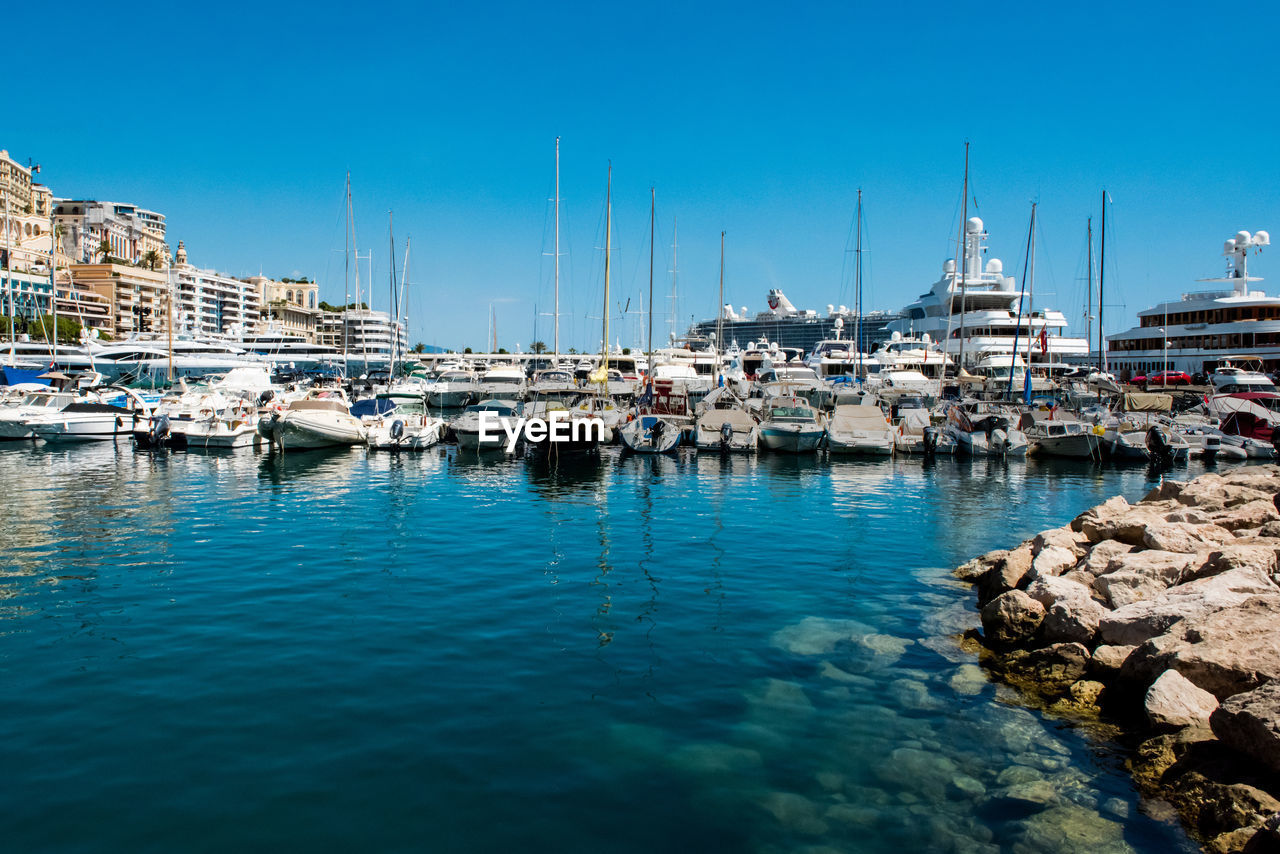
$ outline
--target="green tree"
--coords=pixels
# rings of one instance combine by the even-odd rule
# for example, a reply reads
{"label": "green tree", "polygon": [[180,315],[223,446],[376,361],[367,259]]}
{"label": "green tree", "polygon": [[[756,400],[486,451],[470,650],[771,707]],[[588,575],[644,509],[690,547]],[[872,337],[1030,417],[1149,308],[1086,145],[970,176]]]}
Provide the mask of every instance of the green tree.
{"label": "green tree", "polygon": [[157,271],[161,269],[163,262],[163,257],[158,251],[153,249],[144,253],[140,261],[140,266],[153,271]]}
{"label": "green tree", "polygon": [[111,253],[111,245],[108,239],[101,240],[98,248],[98,252],[102,257],[102,263],[107,263],[110,261]]}
{"label": "green tree", "polygon": [[631,351],[631,347],[624,347],[622,351],[623,356],[624,355],[630,355]]}
{"label": "green tree", "polygon": [[423,354],[426,350],[426,345],[421,342],[417,342],[413,347],[411,351],[416,354]]}
{"label": "green tree", "polygon": [[576,348],[570,347],[568,350],[568,354],[571,355],[575,355],[578,353],[577,352]]}
{"label": "green tree", "polygon": [[463,353],[466,354],[472,354],[472,348],[468,347],[465,347]]}
{"label": "green tree", "polygon": [[[78,344],[80,340],[81,327],[80,323],[67,317],[59,316],[57,320],[57,340],[62,343]],[[44,341],[49,341],[49,334],[54,327],[54,318],[50,315],[41,315],[27,322],[27,332],[33,340]]]}
{"label": "green tree", "polygon": [[545,343],[541,341],[535,341],[530,346],[530,351],[535,354],[541,354],[547,352],[547,347]]}

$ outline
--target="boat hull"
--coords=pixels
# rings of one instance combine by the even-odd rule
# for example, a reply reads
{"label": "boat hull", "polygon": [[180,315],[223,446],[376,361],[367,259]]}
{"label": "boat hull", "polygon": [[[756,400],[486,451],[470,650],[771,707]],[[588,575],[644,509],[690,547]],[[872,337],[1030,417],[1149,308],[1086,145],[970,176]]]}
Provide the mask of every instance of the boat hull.
{"label": "boat hull", "polygon": [[824,428],[785,424],[783,425],[762,425],[760,429],[760,440],[769,450],[787,453],[807,453],[816,451],[825,433]]}

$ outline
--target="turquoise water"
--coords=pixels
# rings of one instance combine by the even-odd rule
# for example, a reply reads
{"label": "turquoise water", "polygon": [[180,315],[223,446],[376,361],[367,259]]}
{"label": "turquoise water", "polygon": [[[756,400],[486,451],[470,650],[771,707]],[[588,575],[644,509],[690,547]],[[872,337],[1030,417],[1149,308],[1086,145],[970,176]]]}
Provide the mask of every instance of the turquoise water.
{"label": "turquoise water", "polygon": [[[0,508],[0,680],[3,684],[0,807],[5,850],[98,852],[272,850],[325,851],[1070,851],[1192,851],[1178,829],[1145,816],[1117,756],[1057,722],[1022,709],[974,672],[971,658],[941,636],[974,622],[970,592],[949,579],[953,565],[1067,519],[1116,492],[1137,500],[1153,480],[1147,470],[1024,462],[826,461],[779,456],[646,458],[607,455],[598,463],[549,469],[530,462],[439,454],[393,456],[341,451],[268,456],[136,453],[127,446],[39,448],[0,449],[6,500]],[[1043,807],[1004,797],[1009,787],[1047,779],[1053,799]]]}

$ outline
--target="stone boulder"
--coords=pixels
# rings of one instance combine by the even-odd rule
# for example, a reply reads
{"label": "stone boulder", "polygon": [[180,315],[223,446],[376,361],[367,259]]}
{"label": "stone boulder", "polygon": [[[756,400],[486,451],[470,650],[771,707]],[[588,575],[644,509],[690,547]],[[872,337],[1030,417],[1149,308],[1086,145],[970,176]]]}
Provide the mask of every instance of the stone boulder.
{"label": "stone boulder", "polygon": [[1280,513],[1271,497],[1257,499],[1213,515],[1213,521],[1221,528],[1232,531],[1249,528],[1259,528],[1268,523],[1280,521]]}
{"label": "stone boulder", "polygon": [[1135,547],[1131,545],[1109,540],[1094,545],[1087,555],[1078,565],[1078,570],[1095,577],[1102,575],[1106,572],[1113,558],[1133,552]]}
{"label": "stone boulder", "polygon": [[1119,675],[1123,664],[1130,654],[1136,650],[1137,646],[1113,646],[1104,644],[1097,647],[1093,650],[1090,662],[1090,672],[1105,680]]}
{"label": "stone boulder", "polygon": [[1103,643],[1115,645],[1138,645],[1166,632],[1177,622],[1185,618],[1197,618],[1240,605],[1254,596],[1278,594],[1280,590],[1267,575],[1255,569],[1238,569],[1179,585],[1154,598],[1136,601],[1121,607],[1104,616],[1099,625],[1099,633]]}
{"label": "stone boulder", "polygon": [[1280,677],[1280,626],[1274,617],[1280,609],[1280,594],[1250,597],[1236,606],[1191,616],[1169,633],[1149,640],[1127,658],[1122,671],[1122,678],[1141,683],[1168,669],[1175,669],[1195,685],[1212,693],[1221,700],[1259,687],[1266,682]]}
{"label": "stone boulder", "polygon": [[1204,475],[1188,483],[1176,498],[1179,503],[1208,512],[1218,512],[1259,500],[1271,501],[1275,493],[1272,489],[1266,490],[1255,488],[1256,482],[1231,482],[1219,475]]}
{"label": "stone boulder", "polygon": [[955,569],[954,574],[960,580],[972,583],[977,582],[999,562],[1009,554],[1008,550],[1001,549],[992,551],[968,561]]}
{"label": "stone boulder", "polygon": [[1269,575],[1277,570],[1277,547],[1268,543],[1255,541],[1237,541],[1233,544],[1223,546],[1210,552],[1202,566],[1191,573],[1196,577],[1206,577],[1244,568],[1255,569]]}
{"label": "stone boulder", "polygon": [[1165,552],[1194,553],[1213,546],[1231,542],[1234,538],[1232,532],[1226,528],[1215,524],[1193,524],[1189,522],[1180,522],[1160,521],[1149,526],[1143,533],[1143,544],[1146,548]]}
{"label": "stone boulder", "polygon": [[1274,771],[1280,771],[1280,681],[1273,681],[1261,687],[1229,697],[1214,713],[1210,720],[1213,731],[1221,741],[1243,754],[1259,761]]}
{"label": "stone boulder", "polygon": [[[1072,532],[1083,533],[1085,523],[1095,523],[1104,518],[1112,518],[1128,510],[1131,506],[1123,496],[1116,496],[1078,515],[1069,525]],[[1089,542],[1097,542],[1091,538]]]}
{"label": "stone boulder", "polygon": [[1164,517],[1156,507],[1136,505],[1119,514],[1084,520],[1083,525],[1083,532],[1091,543],[1096,543],[1106,540],[1113,540],[1135,546],[1144,546],[1144,538],[1148,528],[1166,523]]}
{"label": "stone boulder", "polygon": [[1146,550],[1118,556],[1109,563],[1106,572],[1095,580],[1094,588],[1103,595],[1113,608],[1120,608],[1138,601],[1155,598],[1185,579],[1196,560],[1195,555],[1168,551]]}
{"label": "stone boulder", "polygon": [[998,645],[1012,645],[1031,637],[1039,628],[1045,616],[1045,607],[1022,590],[1009,590],[996,597],[982,608],[981,617],[984,635],[989,642]]}
{"label": "stone boulder", "polygon": [[1089,547],[1087,539],[1068,525],[1040,532],[1031,541],[1031,546],[1033,557],[1038,557],[1047,547],[1056,547],[1065,549],[1072,552],[1077,559],[1085,554]]}
{"label": "stone boulder", "polygon": [[997,560],[978,584],[979,608],[984,606],[1005,592],[1024,586],[1024,580],[1031,568],[1033,558],[1030,543],[1024,543]]}
{"label": "stone boulder", "polygon": [[1170,669],[1160,675],[1147,691],[1144,700],[1144,707],[1149,721],[1155,729],[1169,730],[1208,723],[1219,702],[1214,695],[1196,686],[1175,670]]}
{"label": "stone boulder", "polygon": [[1158,486],[1154,488],[1142,499],[1140,503],[1151,503],[1161,501],[1175,500],[1185,487],[1186,482],[1169,479],[1166,479]]}
{"label": "stone boulder", "polygon": [[1050,643],[1073,642],[1090,645],[1106,612],[1105,608],[1094,600],[1089,589],[1080,583],[1061,577],[1046,576],[1035,580],[1027,588],[1027,594],[1045,607],[1045,615],[1041,628],[1044,639]]}
{"label": "stone boulder", "polygon": [[1091,655],[1086,647],[1078,643],[1059,643],[1043,648],[1029,651],[1017,650],[1004,657],[999,666],[1008,681],[1031,693],[1054,697],[1068,693],[1072,685],[1085,677]]}
{"label": "stone boulder", "polygon": [[1074,568],[1078,559],[1076,551],[1057,545],[1046,545],[1033,559],[1031,569],[1027,577],[1032,580],[1044,577],[1056,577]]}

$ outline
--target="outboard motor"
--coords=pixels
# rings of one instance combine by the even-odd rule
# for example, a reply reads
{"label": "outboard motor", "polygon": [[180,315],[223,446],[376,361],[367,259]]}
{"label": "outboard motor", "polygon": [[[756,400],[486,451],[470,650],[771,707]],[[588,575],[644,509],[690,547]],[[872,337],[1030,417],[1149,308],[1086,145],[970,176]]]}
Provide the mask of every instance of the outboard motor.
{"label": "outboard motor", "polygon": [[650,443],[651,447],[658,447],[661,443],[661,439],[665,431],[665,422],[657,419],[650,429]]}
{"label": "outboard motor", "polygon": [[1215,460],[1221,446],[1221,438],[1215,434],[1204,434],[1202,438],[1203,446],[1202,458],[1207,463]]}
{"label": "outboard motor", "polygon": [[392,440],[398,443],[402,440],[405,432],[404,420],[396,418],[392,423],[390,427],[390,436]]}
{"label": "outboard motor", "polygon": [[1007,452],[1009,445],[1008,435],[1006,430],[1001,428],[994,428],[989,435],[989,448],[994,452],[1003,454]]}
{"label": "outboard motor", "polygon": [[939,429],[935,426],[924,427],[922,440],[924,452],[926,456],[932,456],[936,454],[939,441]]}
{"label": "outboard motor", "polygon": [[153,446],[159,447],[170,437],[171,431],[171,424],[168,415],[163,413],[158,416],[152,418],[148,435],[150,441]]}
{"label": "outboard motor", "polygon": [[1164,461],[1171,460],[1173,451],[1170,443],[1164,432],[1159,426],[1153,425],[1148,429],[1145,440],[1146,446],[1152,458]]}
{"label": "outboard motor", "polygon": [[728,422],[723,422],[720,428],[720,446],[722,451],[726,451],[730,449],[732,440],[733,432],[732,424]]}
{"label": "outboard motor", "polygon": [[274,390],[269,389],[262,391],[257,400],[258,407],[264,407],[274,398],[275,394]]}

